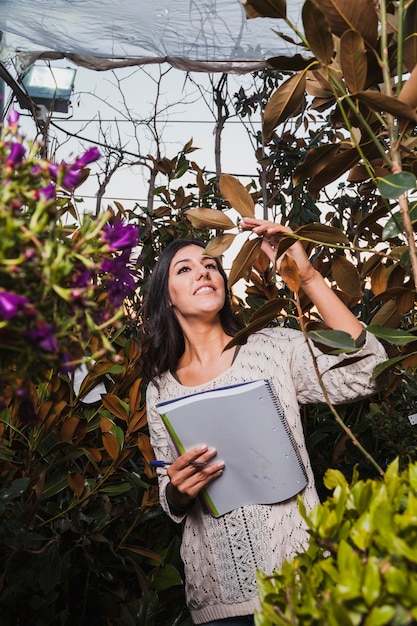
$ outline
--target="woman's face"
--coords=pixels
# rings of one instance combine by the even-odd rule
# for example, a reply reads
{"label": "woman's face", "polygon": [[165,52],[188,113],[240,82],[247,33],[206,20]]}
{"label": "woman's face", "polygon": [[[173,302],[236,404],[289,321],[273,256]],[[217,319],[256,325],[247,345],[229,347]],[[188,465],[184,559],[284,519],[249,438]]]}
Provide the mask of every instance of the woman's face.
{"label": "woman's face", "polygon": [[225,291],[224,280],[218,269],[216,262],[213,258],[204,255],[204,248],[191,244],[180,249],[174,256],[170,265],[168,280],[168,287],[170,303],[178,318],[199,318],[216,315],[223,307],[225,300]]}

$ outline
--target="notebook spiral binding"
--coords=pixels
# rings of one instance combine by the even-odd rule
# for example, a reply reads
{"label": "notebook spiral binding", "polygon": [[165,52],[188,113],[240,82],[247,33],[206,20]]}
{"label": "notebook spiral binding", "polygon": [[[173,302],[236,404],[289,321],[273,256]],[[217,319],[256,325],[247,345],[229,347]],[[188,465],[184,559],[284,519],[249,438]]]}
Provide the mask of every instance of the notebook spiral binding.
{"label": "notebook spiral binding", "polygon": [[277,412],[281,420],[283,426],[288,436],[306,480],[308,478],[306,470],[297,445],[295,440],[291,429],[289,426],[285,416],[285,413],[282,406],[277,392],[271,380],[265,379],[267,386],[273,402],[277,410]]}

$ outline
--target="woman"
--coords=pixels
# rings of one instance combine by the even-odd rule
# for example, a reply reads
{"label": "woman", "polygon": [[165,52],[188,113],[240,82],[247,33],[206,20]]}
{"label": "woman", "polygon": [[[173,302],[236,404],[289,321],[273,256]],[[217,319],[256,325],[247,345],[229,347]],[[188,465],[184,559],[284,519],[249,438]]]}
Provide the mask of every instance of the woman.
{"label": "woman", "polygon": [[[298,404],[324,401],[311,357],[302,332],[283,328],[268,328],[251,335],[245,345],[224,349],[240,327],[231,310],[227,292],[227,280],[218,260],[204,255],[202,242],[178,240],[168,246],[155,266],[144,307],[145,339],[148,371],[151,379],[147,392],[147,407],[151,441],[157,458],[173,464],[158,470],[161,506],[174,521],[184,523],[181,552],[185,568],[187,602],[194,624],[241,626],[253,623],[253,613],[259,607],[255,576],[257,569],[270,573],[305,544],[307,536],[304,523],[299,513],[296,497],[279,504],[244,506],[216,519],[203,510],[197,497],[201,489],[213,480],[220,480],[225,466],[209,443],[178,456],[156,409],[157,402],[199,391],[268,377],[272,382],[306,468],[309,482],[301,494],[308,510],[319,502],[304,439]],[[296,241],[287,252],[297,264],[303,291],[312,301],[329,327],[347,332],[359,343],[362,359],[346,367],[329,369],[346,355],[331,356],[318,353],[317,361],[331,400],[336,403],[352,401],[375,391],[369,380],[375,365],[386,358],[384,350],[374,336],[365,333],[362,325],[333,292],[310,263],[301,244]],[[263,237],[262,248],[275,263],[275,247],[288,228],[263,220],[244,218],[241,227]],[[213,461],[204,467],[195,467],[190,463]]]}

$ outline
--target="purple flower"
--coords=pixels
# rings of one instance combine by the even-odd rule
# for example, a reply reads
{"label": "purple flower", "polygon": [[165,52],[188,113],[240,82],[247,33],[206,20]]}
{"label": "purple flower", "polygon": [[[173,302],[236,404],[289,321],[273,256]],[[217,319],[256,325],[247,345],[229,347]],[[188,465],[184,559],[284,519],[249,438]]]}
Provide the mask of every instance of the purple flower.
{"label": "purple flower", "polygon": [[112,224],[109,223],[104,226],[104,231],[103,240],[109,244],[112,249],[120,250],[130,248],[130,249],[138,243],[139,231],[138,227],[128,224],[124,224],[122,220],[117,220]]}
{"label": "purple flower", "polygon": [[48,167],[50,175],[52,176],[54,180],[57,180],[59,171],[59,166],[55,164],[49,164],[49,167]]}
{"label": "purple flower", "polygon": [[55,198],[55,194],[56,188],[54,184],[50,183],[44,187],[39,190],[39,194],[41,198],[45,201],[54,199]]}
{"label": "purple flower", "polygon": [[69,189],[74,188],[79,184],[80,178],[80,173],[72,164],[67,170],[64,175],[62,182],[63,186]]}
{"label": "purple flower", "polygon": [[14,293],[4,291],[0,291],[0,317],[7,320],[15,316],[18,312],[23,310],[28,302],[27,298]]}
{"label": "purple flower", "polygon": [[121,305],[125,297],[131,294],[136,289],[135,272],[129,267],[130,255],[130,250],[125,250],[122,254],[112,259],[105,259],[101,265],[101,269],[105,272],[113,275],[113,279],[108,279],[108,295],[112,306],[117,307]]}
{"label": "purple flower", "polygon": [[8,116],[7,120],[10,125],[16,125],[18,122],[20,116],[18,112],[16,110],[12,109],[11,110]]}
{"label": "purple flower", "polygon": [[19,164],[22,160],[26,152],[26,148],[20,143],[14,142],[11,145],[10,153],[8,159],[8,164],[15,165]]}
{"label": "purple flower", "polygon": [[92,274],[91,270],[84,268],[79,268],[77,272],[72,279],[72,288],[84,288],[90,283]]}
{"label": "purple flower", "polygon": [[59,347],[57,340],[53,332],[53,327],[43,322],[41,322],[38,327],[33,328],[27,331],[27,335],[28,339],[34,343],[45,352],[56,352]]}
{"label": "purple flower", "polygon": [[90,148],[80,157],[75,161],[74,166],[76,168],[81,169],[85,168],[88,164],[97,160],[102,156],[96,146]]}

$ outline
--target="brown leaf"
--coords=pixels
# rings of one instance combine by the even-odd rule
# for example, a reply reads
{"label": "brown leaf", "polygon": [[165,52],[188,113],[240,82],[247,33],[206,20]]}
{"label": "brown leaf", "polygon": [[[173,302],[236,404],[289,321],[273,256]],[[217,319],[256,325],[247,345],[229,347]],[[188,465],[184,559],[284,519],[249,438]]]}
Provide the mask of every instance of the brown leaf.
{"label": "brown leaf", "polygon": [[250,19],[258,17],[286,18],[286,0],[245,0],[243,3],[247,19]]}
{"label": "brown leaf", "polygon": [[382,306],[372,318],[370,321],[370,324],[375,324],[383,326],[390,328],[397,328],[397,327],[401,320],[402,316],[399,312],[396,304],[395,299],[390,299],[382,305]]}
{"label": "brown leaf", "polygon": [[311,0],[305,0],[302,10],[302,17],[305,35],[307,39],[310,48],[317,59],[324,65],[330,64],[334,53],[334,49],[333,38],[331,33],[329,24],[324,14],[316,4]]}
{"label": "brown leaf", "polygon": [[67,475],[69,487],[78,498],[82,496],[84,489],[84,478],[80,473],[76,472],[68,472],[68,475]]}
{"label": "brown leaf", "polygon": [[309,149],[303,162],[295,168],[293,175],[293,183],[294,187],[319,173],[332,160],[339,150],[339,144],[325,144],[321,146]]}
{"label": "brown leaf", "polygon": [[120,402],[118,396],[109,393],[102,396],[102,402],[104,407],[113,415],[126,422],[128,421],[128,415],[124,407]]}
{"label": "brown leaf", "polygon": [[228,233],[226,234],[222,234],[211,239],[205,249],[204,253],[210,256],[217,257],[221,257],[225,251],[229,248],[237,235]]}
{"label": "brown leaf", "polygon": [[396,98],[388,96],[376,91],[361,91],[355,94],[354,93],[355,98],[364,104],[370,109],[379,113],[386,112],[398,117],[417,122],[417,113],[411,106],[400,101]]}
{"label": "brown leaf", "polygon": [[286,56],[282,56],[272,57],[267,59],[268,64],[274,68],[283,71],[298,71],[303,70],[307,68],[311,69],[314,67],[318,67],[318,64],[313,62],[315,61],[314,57],[304,57],[298,53],[293,56],[288,57]]}
{"label": "brown leaf", "polygon": [[376,46],[378,34],[378,18],[376,10],[373,5],[369,0],[315,0],[316,4],[324,13],[330,25],[332,33],[339,37],[341,37],[345,31],[350,29],[357,30],[362,36],[365,41],[373,47]]}
{"label": "brown leaf", "polygon": [[235,228],[236,226],[230,218],[226,214],[219,210],[204,208],[197,208],[185,211],[185,215],[196,229],[203,229],[207,228],[212,229],[226,229]]}
{"label": "brown leaf", "polygon": [[280,265],[279,272],[281,277],[289,288],[294,292],[298,294],[301,284],[301,278],[299,272],[298,267],[295,261],[290,257],[286,254],[283,258]]}
{"label": "brown leaf", "polygon": [[80,418],[76,416],[71,416],[64,421],[60,429],[59,434],[61,441],[70,441],[73,437],[80,422]]}
{"label": "brown leaf", "polygon": [[274,93],[266,105],[264,112],[262,130],[265,143],[271,139],[275,128],[298,110],[303,100],[305,90],[306,78],[305,71],[296,74],[283,83]]}
{"label": "brown leaf", "polygon": [[380,263],[372,272],[371,277],[371,289],[374,295],[376,296],[380,294],[386,290],[387,286],[387,270],[384,264]]}
{"label": "brown leaf", "polygon": [[133,411],[137,410],[141,403],[142,399],[142,389],[141,391],[142,379],[138,377],[132,384],[129,393],[129,402],[130,410]]}
{"label": "brown leaf", "polygon": [[127,432],[129,434],[135,432],[139,430],[146,425],[147,422],[146,407],[144,407],[139,411],[135,411],[131,416],[129,420]]}
{"label": "brown leaf", "polygon": [[255,238],[246,240],[234,261],[233,261],[229,276],[228,283],[229,290],[240,278],[248,278],[253,264],[259,253],[262,243],[262,239],[260,236]]}
{"label": "brown leaf", "polygon": [[367,61],[364,41],[360,33],[354,30],[347,30],[342,35],[340,43],[340,61],[342,70],[347,87],[351,93],[360,92],[364,87],[367,74]]}
{"label": "brown leaf", "polygon": [[359,274],[355,266],[343,256],[338,255],[334,257],[332,264],[332,273],[334,279],[341,290],[351,296],[357,298],[361,297],[362,293]]}
{"label": "brown leaf", "polygon": [[222,195],[237,212],[243,217],[254,217],[254,202],[252,197],[247,190],[237,178],[227,174],[222,174],[219,181],[220,191]]}
{"label": "brown leaf", "polygon": [[312,177],[308,185],[308,190],[311,196],[316,199],[321,189],[331,182],[338,179],[343,173],[350,169],[359,161],[360,157],[356,147],[354,147],[339,152],[327,165],[326,167],[320,170],[317,174]]}
{"label": "brown leaf", "polygon": [[150,460],[154,459],[154,453],[148,436],[142,433],[138,435],[138,447],[146,463],[150,464],[149,463]]}
{"label": "brown leaf", "polygon": [[416,294],[415,290],[403,288],[399,294],[395,297],[395,301],[398,309],[401,314],[405,314],[412,310],[415,304],[416,300]]}
{"label": "brown leaf", "polygon": [[119,443],[116,438],[112,433],[108,432],[103,432],[102,435],[103,446],[109,455],[111,459],[115,461],[118,457],[120,452],[120,447]]}
{"label": "brown leaf", "polygon": [[289,300],[285,298],[278,298],[268,302],[259,309],[251,318],[250,322],[246,327],[239,331],[227,345],[226,348],[232,347],[236,345],[244,345],[250,335],[264,328],[277,317],[277,316],[288,304]]}

